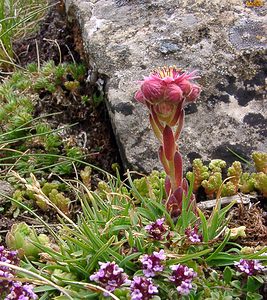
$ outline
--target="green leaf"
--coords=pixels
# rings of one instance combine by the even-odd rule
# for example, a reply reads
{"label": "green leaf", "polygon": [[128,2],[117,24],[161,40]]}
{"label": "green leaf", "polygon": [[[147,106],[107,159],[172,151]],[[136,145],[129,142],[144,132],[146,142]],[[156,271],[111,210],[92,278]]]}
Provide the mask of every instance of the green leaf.
{"label": "green leaf", "polygon": [[259,300],[263,299],[263,296],[257,293],[253,293],[249,292],[247,294],[246,300]]}
{"label": "green leaf", "polygon": [[216,259],[216,255],[224,248],[228,241],[230,237],[231,232],[229,231],[227,235],[225,237],[223,241],[216,249],[206,260],[207,261],[212,261],[210,260]]}
{"label": "green leaf", "polygon": [[217,282],[219,278],[218,273],[214,270],[210,273],[210,277],[216,282]]}
{"label": "green leaf", "polygon": [[226,284],[229,284],[231,281],[233,274],[233,272],[231,268],[227,266],[227,268],[226,266],[223,272],[223,277]]}
{"label": "green leaf", "polygon": [[133,260],[138,257],[143,253],[139,252],[135,252],[137,253],[133,253],[127,256],[122,260],[121,261],[119,264],[122,268],[123,267],[130,261]]}
{"label": "green leaf", "polygon": [[255,292],[261,287],[262,283],[258,281],[255,277],[251,276],[248,276],[247,283],[247,291],[250,292],[254,293]]}
{"label": "green leaf", "polygon": [[198,213],[201,220],[202,229],[203,239],[204,242],[208,242],[209,241],[208,226],[206,218],[202,212],[198,207],[197,209]]}
{"label": "green leaf", "polygon": [[241,289],[241,285],[240,281],[236,280],[233,281],[229,284],[239,290]]}
{"label": "green leaf", "polygon": [[34,290],[35,293],[44,292],[49,291],[56,290],[56,288],[48,285],[43,285],[41,286],[35,287]]}
{"label": "green leaf", "polygon": [[87,269],[88,273],[90,273],[92,271],[99,260],[99,256],[100,257],[105,253],[106,253],[107,250],[112,244],[114,242],[115,236],[112,236],[106,244],[105,244],[97,251],[92,258],[91,262]]}
{"label": "green leaf", "polygon": [[174,259],[171,259],[166,262],[167,265],[171,265],[179,263],[181,263],[194,259],[200,258],[200,257],[205,255],[213,250],[213,248],[209,249],[206,249],[199,252],[194,253],[192,254],[188,254],[182,255],[178,258]]}

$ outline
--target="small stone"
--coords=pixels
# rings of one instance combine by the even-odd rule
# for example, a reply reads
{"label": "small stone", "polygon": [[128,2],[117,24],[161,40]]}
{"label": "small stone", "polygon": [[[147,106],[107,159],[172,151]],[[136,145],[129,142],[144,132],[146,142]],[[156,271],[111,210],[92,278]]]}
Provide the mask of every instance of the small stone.
{"label": "small stone", "polygon": [[3,195],[1,195],[2,194],[4,194],[9,197],[12,197],[13,194],[15,189],[14,189],[12,185],[6,181],[0,180],[0,193],[1,193],[0,196],[0,202],[3,202],[8,201],[6,197]]}

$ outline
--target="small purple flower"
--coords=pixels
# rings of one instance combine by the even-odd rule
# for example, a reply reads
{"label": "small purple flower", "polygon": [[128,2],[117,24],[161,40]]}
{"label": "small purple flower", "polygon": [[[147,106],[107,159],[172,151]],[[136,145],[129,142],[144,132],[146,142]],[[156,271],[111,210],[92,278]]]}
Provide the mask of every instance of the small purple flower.
{"label": "small purple flower", "polygon": [[133,280],[130,287],[131,291],[131,300],[147,300],[151,299],[154,295],[158,293],[158,289],[153,283],[151,278],[141,277],[135,276],[133,279]]}
{"label": "small purple flower", "polygon": [[257,260],[252,260],[240,259],[240,261],[239,262],[235,262],[234,264],[240,272],[242,272],[248,275],[253,275],[258,272],[262,271],[264,268],[264,266]]}
{"label": "small purple flower", "polygon": [[14,282],[10,290],[10,292],[6,297],[4,300],[30,300],[30,299],[34,300],[38,299],[38,297],[33,291],[33,287],[35,286],[28,284],[24,284],[24,285],[20,282]]}
{"label": "small purple flower", "polygon": [[186,229],[185,232],[186,235],[189,240],[193,243],[203,242],[202,241],[203,238],[202,235],[198,233],[198,228],[196,225],[193,229],[189,228]]}
{"label": "small purple flower", "polygon": [[[14,270],[8,267],[4,266],[0,266],[0,277],[1,277],[5,279],[0,279],[0,295],[8,293],[13,284],[14,280],[13,279],[15,274]],[[10,251],[4,248],[4,246],[0,246],[0,262],[2,262],[10,264],[17,265],[19,264],[19,260],[17,256],[17,251]]]}
{"label": "small purple flower", "polygon": [[193,278],[197,276],[197,274],[192,268],[188,268],[188,267],[184,265],[178,264],[179,265],[174,265],[170,266],[171,270],[173,271],[169,281],[171,281],[176,285],[178,293],[182,295],[187,295],[189,294],[191,289],[192,289],[192,282]]}
{"label": "small purple flower", "polygon": [[158,219],[154,222],[146,226],[145,225],[145,229],[148,233],[149,237],[155,240],[162,240],[164,239],[164,235],[169,229],[169,228],[165,223],[164,225],[165,219],[166,218],[160,218],[162,219]]}
{"label": "small purple flower", "polygon": [[163,262],[166,258],[166,254],[165,256],[164,250],[161,249],[159,252],[155,252],[154,250],[153,254],[149,255],[143,255],[140,259],[140,260],[142,264],[143,272],[146,277],[153,277],[155,276],[157,272],[159,272],[163,271],[164,267],[162,264],[162,260]]}
{"label": "small purple flower", "polygon": [[130,280],[128,280],[128,278],[127,274],[123,272],[123,269],[118,266],[115,262],[106,262],[108,263],[99,262],[100,268],[97,272],[90,276],[90,280],[98,283],[107,290],[111,292],[112,292],[117,288],[124,284],[130,284]]}
{"label": "small purple flower", "polygon": [[[37,299],[37,295],[33,291],[33,285],[26,284],[22,284],[21,282],[13,280],[15,276],[16,278],[16,273],[14,269],[4,266],[0,266],[0,277],[4,278],[0,280],[0,293],[1,299],[8,300],[12,299],[13,300],[33,300]],[[2,262],[18,266],[20,261],[18,257],[18,252],[9,250],[4,248],[4,246],[0,246],[0,262]]]}
{"label": "small purple flower", "polygon": [[[13,251],[5,249],[4,246],[0,246],[0,261],[3,262],[10,264],[16,265],[20,265],[19,264],[20,261],[18,257],[18,253],[17,251]],[[1,265],[1,269],[4,270],[8,270],[9,268],[2,266]]]}

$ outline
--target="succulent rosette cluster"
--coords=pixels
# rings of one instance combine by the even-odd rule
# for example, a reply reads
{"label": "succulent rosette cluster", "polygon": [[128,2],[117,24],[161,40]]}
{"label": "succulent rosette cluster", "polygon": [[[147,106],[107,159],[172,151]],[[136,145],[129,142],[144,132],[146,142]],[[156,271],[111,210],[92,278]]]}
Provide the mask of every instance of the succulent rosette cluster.
{"label": "succulent rosette cluster", "polygon": [[[152,72],[149,77],[145,77],[141,84],[140,88],[135,95],[135,99],[148,107],[150,114],[149,119],[155,135],[161,143],[159,150],[159,156],[162,164],[167,175],[165,185],[167,197],[166,206],[172,217],[177,218],[181,211],[183,197],[188,194],[188,185],[186,180],[183,176],[182,156],[180,154],[177,142],[180,136],[184,123],[184,106],[188,103],[194,102],[199,97],[201,88],[192,81],[197,78],[195,71],[190,73],[185,72],[173,66],[158,69]],[[195,200],[192,197],[191,201]]]}
{"label": "succulent rosette cluster", "polygon": [[[25,284],[16,280],[15,281],[16,276],[15,271],[11,268],[0,264],[0,293],[1,299],[6,300],[12,299],[15,300],[34,300],[38,298],[36,294],[33,291],[33,285],[25,283]],[[18,252],[9,250],[4,247],[5,246],[0,246],[0,262],[12,265],[18,266],[20,261],[18,257]]]}

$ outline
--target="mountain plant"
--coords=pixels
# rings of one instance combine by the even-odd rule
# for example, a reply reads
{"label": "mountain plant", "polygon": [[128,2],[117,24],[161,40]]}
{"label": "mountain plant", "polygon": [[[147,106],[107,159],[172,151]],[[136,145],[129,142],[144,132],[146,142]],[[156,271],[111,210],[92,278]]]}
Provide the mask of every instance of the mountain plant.
{"label": "mountain plant", "polygon": [[186,173],[186,179],[195,181],[193,191],[197,192],[201,186],[203,187],[207,198],[212,199],[216,198],[216,195],[220,192],[222,196],[231,196],[241,192],[247,194],[253,192],[257,192],[266,198],[267,196],[267,154],[262,152],[254,152],[251,154],[257,173],[253,173],[243,172],[241,163],[238,161],[233,162],[231,166],[227,170],[227,177],[223,179],[223,171],[226,167],[226,161],[216,159],[211,161],[208,166],[204,165],[201,159],[197,159],[193,160],[192,167],[193,170]]}
{"label": "mountain plant", "polygon": [[[39,258],[21,261],[22,267],[43,278],[35,290],[41,293],[41,299],[53,299],[57,300],[74,299],[168,300],[219,299],[263,299],[260,289],[266,278],[267,247],[245,249],[234,239],[246,235],[246,228],[228,228],[229,210],[235,203],[222,208],[218,197],[216,205],[211,213],[199,209],[196,204],[193,189],[210,176],[220,172],[224,165],[222,161],[213,161],[209,170],[200,162],[196,163],[199,167],[197,184],[192,174],[189,183],[183,176],[182,157],[179,151],[178,141],[184,124],[184,106],[197,99],[200,93],[200,87],[192,81],[197,78],[196,72],[188,73],[174,67],[165,67],[155,71],[141,82],[140,90],[136,93],[135,98],[148,107],[151,126],[160,143],[159,156],[166,175],[154,173],[147,177],[133,180],[127,171],[127,181],[122,181],[118,172],[116,177],[106,173],[106,180],[99,182],[97,190],[92,190],[90,177],[91,169],[87,167],[80,175],[81,180],[66,180],[65,182],[74,193],[81,204],[81,210],[73,221],[53,200],[50,196],[51,187],[46,191],[32,174],[30,183],[18,175],[15,177],[20,180],[36,199],[41,199],[58,213],[60,224],[55,229],[31,209],[16,199],[11,200],[31,212],[47,230],[51,236],[51,243],[45,244],[32,238],[31,243],[39,249]],[[241,181],[239,164],[235,164],[229,171],[234,180],[230,182],[234,185]],[[207,173],[201,176],[201,171]]]}

